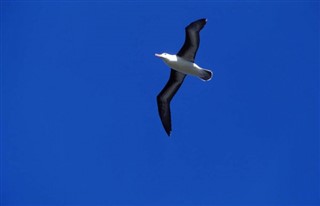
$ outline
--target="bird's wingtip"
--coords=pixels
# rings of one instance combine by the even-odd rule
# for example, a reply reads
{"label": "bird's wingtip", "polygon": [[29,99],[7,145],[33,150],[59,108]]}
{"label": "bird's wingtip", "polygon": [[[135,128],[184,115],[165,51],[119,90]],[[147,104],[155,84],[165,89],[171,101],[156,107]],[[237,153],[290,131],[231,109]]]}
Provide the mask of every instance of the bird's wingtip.
{"label": "bird's wingtip", "polygon": [[171,131],[171,130],[165,132],[167,133],[167,134],[170,139]]}

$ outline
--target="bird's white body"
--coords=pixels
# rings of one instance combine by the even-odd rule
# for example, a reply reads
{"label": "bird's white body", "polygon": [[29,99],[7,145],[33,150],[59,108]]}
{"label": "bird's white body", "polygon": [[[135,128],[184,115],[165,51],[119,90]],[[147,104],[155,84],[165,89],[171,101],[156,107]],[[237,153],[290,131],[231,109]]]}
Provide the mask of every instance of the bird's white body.
{"label": "bird's white body", "polygon": [[202,75],[204,71],[212,71],[202,68],[195,63],[188,61],[176,55],[166,54],[168,53],[164,53],[162,54],[155,54],[156,56],[161,58],[169,67],[184,74],[191,75],[198,77],[202,80],[201,75]]}

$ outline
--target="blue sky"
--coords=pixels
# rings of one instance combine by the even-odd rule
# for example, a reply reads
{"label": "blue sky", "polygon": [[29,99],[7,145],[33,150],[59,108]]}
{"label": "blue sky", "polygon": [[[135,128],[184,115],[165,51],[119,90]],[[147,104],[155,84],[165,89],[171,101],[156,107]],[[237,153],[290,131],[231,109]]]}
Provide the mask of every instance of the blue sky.
{"label": "blue sky", "polygon": [[[2,1],[1,6],[1,172],[1,205],[223,205],[320,205],[319,169],[319,1],[296,2],[292,1],[268,2],[251,1],[233,2],[167,2],[163,3],[100,1],[91,2],[81,1]],[[208,23],[201,33],[201,44],[195,61],[202,67],[212,69],[216,75],[209,83],[188,76],[171,105],[173,130],[171,138],[167,137],[158,116],[156,97],[168,79],[170,69],[153,54],[157,52],[177,53],[184,40],[184,26],[199,18],[208,18]]]}

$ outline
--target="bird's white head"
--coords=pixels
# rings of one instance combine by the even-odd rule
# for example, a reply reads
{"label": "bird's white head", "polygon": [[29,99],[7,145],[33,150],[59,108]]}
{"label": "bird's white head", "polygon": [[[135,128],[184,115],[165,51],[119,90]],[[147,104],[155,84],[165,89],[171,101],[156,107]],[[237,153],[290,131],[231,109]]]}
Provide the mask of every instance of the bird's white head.
{"label": "bird's white head", "polygon": [[160,58],[164,61],[167,62],[176,60],[176,55],[172,55],[167,53],[164,53],[160,54],[155,54],[155,56]]}

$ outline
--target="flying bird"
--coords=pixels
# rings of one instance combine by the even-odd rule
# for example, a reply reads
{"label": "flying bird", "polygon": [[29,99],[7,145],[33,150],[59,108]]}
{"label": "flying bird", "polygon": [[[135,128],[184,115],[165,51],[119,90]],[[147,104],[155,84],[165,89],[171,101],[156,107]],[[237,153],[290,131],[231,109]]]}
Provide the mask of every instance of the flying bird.
{"label": "flying bird", "polygon": [[158,110],[164,129],[169,137],[172,130],[171,124],[171,120],[170,103],[173,97],[181,86],[187,74],[188,75],[192,75],[200,78],[205,81],[210,81],[213,75],[213,72],[207,69],[204,69],[194,63],[195,57],[199,46],[200,40],[199,32],[205,25],[208,20],[203,18],[195,21],[189,24],[185,29],[185,41],[182,47],[179,52],[175,55],[169,54],[168,53],[156,54],[155,55],[163,60],[171,69],[171,71],[169,79],[165,86],[162,90],[157,97]]}

